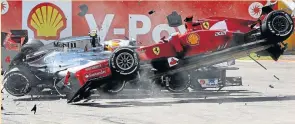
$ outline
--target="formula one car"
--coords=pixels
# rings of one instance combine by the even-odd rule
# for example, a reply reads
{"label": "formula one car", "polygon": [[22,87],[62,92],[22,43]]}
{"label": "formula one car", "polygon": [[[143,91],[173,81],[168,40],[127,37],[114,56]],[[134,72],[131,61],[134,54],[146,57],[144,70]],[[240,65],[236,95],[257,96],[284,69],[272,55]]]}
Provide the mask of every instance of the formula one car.
{"label": "formula one car", "polygon": [[[266,50],[276,62],[286,49],[283,41],[290,37],[294,29],[294,23],[292,17],[287,13],[281,10],[266,11],[263,7],[263,15],[266,15],[262,21],[258,20],[257,22],[248,20],[220,17],[216,17],[200,20],[196,23],[192,23],[192,17],[186,18],[186,22],[187,32],[184,34],[177,33],[171,36],[168,40],[162,39],[162,42],[152,45],[140,47],[118,47],[109,57],[109,58],[92,64],[85,67],[77,67],[76,70],[72,69],[68,69],[64,80],[58,83],[67,94],[68,103],[75,102],[85,98],[89,97],[91,90],[109,82],[116,83],[138,80],[142,81],[147,80],[153,80],[162,79],[160,83],[171,88],[178,88],[184,86],[180,81],[172,82],[174,83],[169,82],[168,78],[184,79],[192,69],[208,66],[229,60],[246,56],[250,53]],[[194,30],[193,26],[197,26],[198,30]],[[225,26],[220,26],[225,24],[227,29],[224,30]],[[208,24],[212,25],[210,29]],[[257,26],[248,26],[252,24]],[[179,21],[171,21],[175,23]]]}
{"label": "formula one car", "polygon": [[[5,49],[9,50],[13,50],[19,53],[12,59],[8,69],[4,76],[4,86],[6,90],[11,94],[15,96],[22,96],[28,93],[32,95],[39,95],[43,94],[42,90],[50,89],[50,93],[55,95],[56,91],[55,83],[61,79],[52,75],[64,69],[63,64],[66,64],[67,68],[74,67],[78,65],[83,65],[88,62],[81,62],[82,59],[89,62],[92,60],[96,60],[100,57],[104,58],[104,55],[110,53],[107,51],[112,51],[120,46],[136,46],[136,41],[132,39],[130,40],[116,39],[105,41],[101,44],[89,44],[93,37],[84,36],[78,37],[69,37],[63,38],[52,43],[45,45],[39,40],[24,40],[24,37],[26,37],[26,30],[14,30],[13,33],[8,33],[6,38],[3,39],[3,44],[7,44],[6,45]],[[102,91],[111,94],[115,94],[119,92],[124,88],[126,83],[121,83],[123,84],[109,86],[110,84],[106,86],[101,86]],[[139,83],[130,83],[132,88],[137,88],[135,87],[149,88]],[[54,66],[46,66],[51,64],[59,64],[59,68],[55,68]],[[50,54],[43,55],[47,51],[57,51]],[[36,82],[34,83],[29,83],[22,81],[23,78],[31,82]],[[10,46],[18,46],[13,49],[6,46],[10,43]],[[176,91],[181,92],[188,88],[188,87]],[[20,42],[26,42],[21,44],[13,40],[20,40]],[[92,59],[88,56],[98,56]],[[52,57],[52,56],[56,57],[50,60],[47,59]],[[65,60],[69,60],[67,62],[60,63]],[[55,61],[55,63],[51,63],[47,61]],[[37,49],[42,49],[36,53]],[[47,67],[47,70],[41,67]],[[22,35],[14,35],[22,33]],[[34,55],[29,54],[34,52]],[[72,58],[75,61],[70,61]],[[24,74],[28,72],[31,74]],[[58,93],[63,94],[62,91]],[[89,51],[85,50],[89,48]],[[30,49],[28,51],[24,49]],[[71,50],[65,50],[67,49],[73,49]],[[80,60],[76,61],[75,59]]]}
{"label": "formula one car", "polygon": [[11,38],[12,33],[7,33],[6,37],[3,41],[3,44],[12,44],[19,47],[15,47],[13,50],[18,52],[14,58],[10,60],[9,66],[4,74],[4,87],[9,94],[16,96],[22,96],[30,92],[31,95],[38,94],[44,89],[48,88],[56,92],[55,82],[59,80],[59,77],[55,74],[69,67],[80,66],[92,61],[103,60],[110,54],[112,50],[119,46],[126,46],[135,45],[135,41],[133,39],[129,40],[119,39],[115,39],[108,41],[106,41],[101,44],[92,42],[92,37],[87,36],[73,37],[66,37],[45,45],[39,40],[21,40],[27,43],[20,44],[14,41],[16,39],[23,39],[24,36],[17,36],[13,35],[14,39]]}
{"label": "formula one car", "polygon": [[[17,76],[20,77],[30,77],[30,79],[24,78],[27,85],[22,86],[25,91],[17,91],[20,92],[26,92],[29,82],[36,82],[40,76],[36,76],[32,74],[47,74],[43,77],[48,77],[55,79],[54,85],[58,91],[66,94],[69,102],[74,102],[89,97],[91,89],[103,87],[107,90],[117,89],[116,86],[121,86],[128,82],[138,82],[151,81],[166,87],[172,91],[177,91],[189,86],[190,78],[189,73],[197,68],[205,67],[226,61],[246,56],[250,53],[267,50],[274,60],[278,60],[279,56],[283,53],[286,48],[282,42],[290,36],[294,29],[292,17],[284,11],[279,10],[268,12],[262,14],[267,15],[262,21],[253,21],[240,19],[220,17],[216,17],[199,20],[196,24],[192,22],[192,17],[188,17],[186,20],[187,33],[183,34],[176,33],[170,36],[168,40],[162,37],[162,42],[153,45],[145,46],[136,46],[118,47],[112,52],[100,52],[96,49],[86,52],[80,49],[70,49],[70,53],[56,50],[40,49],[26,56],[23,63],[27,64],[30,63],[30,67],[34,67],[35,72],[21,74],[27,76]],[[37,58],[43,58],[41,66],[34,65],[34,62],[41,60]],[[249,27],[250,24],[256,24],[259,22],[258,26]],[[87,59],[79,59],[82,55]],[[64,58],[66,56],[71,58]],[[178,20],[172,22],[178,22]]]}

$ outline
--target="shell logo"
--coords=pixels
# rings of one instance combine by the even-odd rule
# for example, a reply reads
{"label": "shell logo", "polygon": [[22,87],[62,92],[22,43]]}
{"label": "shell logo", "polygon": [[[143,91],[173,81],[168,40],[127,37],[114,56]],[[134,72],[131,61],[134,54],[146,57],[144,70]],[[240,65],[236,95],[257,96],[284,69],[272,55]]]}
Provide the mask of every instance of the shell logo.
{"label": "shell logo", "polygon": [[193,34],[189,34],[187,38],[187,42],[191,45],[194,46],[195,45],[199,45],[200,37],[198,34],[192,33]]}
{"label": "shell logo", "polygon": [[57,6],[51,3],[42,3],[37,5],[30,11],[27,22],[29,28],[34,31],[35,38],[48,40],[55,39],[59,39],[60,35],[60,32],[65,29],[67,25],[65,16],[62,10]]}
{"label": "shell logo", "polygon": [[9,5],[7,1],[6,0],[2,0],[1,3],[1,13],[2,15],[7,13],[9,9]]}
{"label": "shell logo", "polygon": [[251,17],[255,18],[259,18],[262,12],[262,10],[263,4],[262,4],[259,2],[254,2],[249,6],[248,11]]}

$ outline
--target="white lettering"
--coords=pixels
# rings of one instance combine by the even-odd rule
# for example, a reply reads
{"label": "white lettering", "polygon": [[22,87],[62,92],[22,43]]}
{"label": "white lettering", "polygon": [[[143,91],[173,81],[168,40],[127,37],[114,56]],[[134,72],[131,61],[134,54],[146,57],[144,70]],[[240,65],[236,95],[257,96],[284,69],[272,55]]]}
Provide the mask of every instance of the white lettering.
{"label": "white lettering", "polygon": [[89,67],[85,69],[87,71],[99,68],[101,67],[101,64],[97,64],[99,65],[96,65]]}
{"label": "white lettering", "polygon": [[[136,40],[138,35],[144,35],[150,32],[151,28],[151,21],[149,17],[145,15],[135,14],[129,14],[129,38],[134,38],[132,39]],[[85,17],[89,27],[89,30],[94,29],[96,29],[101,41],[105,41],[107,38],[107,35],[109,31],[115,15],[113,14],[106,14],[106,15],[101,26],[98,26],[93,15],[94,14],[86,14]],[[175,32],[176,32],[175,28],[171,27],[170,28],[168,24],[160,24],[156,26],[151,33],[152,33],[152,40],[156,42],[160,41],[162,31],[165,31],[170,35]],[[116,35],[120,35],[125,34],[125,29],[121,28],[114,28],[114,32],[112,32]],[[186,30],[184,25],[180,25],[182,26],[178,26],[178,31],[182,34],[183,34],[187,31]],[[137,27],[137,23],[140,22],[142,23],[142,27]],[[101,27],[100,29],[97,27]],[[108,38],[108,39],[112,39],[110,38],[112,37]]]}
{"label": "white lettering", "polygon": [[186,31],[185,25],[182,25],[178,27],[179,32],[182,34],[184,34]]}
{"label": "white lettering", "polygon": [[219,36],[226,35],[226,31],[220,31],[222,32],[217,32],[216,31],[215,36]]}
{"label": "white lettering", "polygon": [[[129,14],[129,38],[133,38],[133,39],[137,40],[137,35],[142,34],[147,34],[150,30],[151,26],[151,22],[149,17],[145,15],[131,14]],[[137,28],[137,22],[140,22],[138,21],[142,22],[142,28]]]}
{"label": "white lettering", "polygon": [[100,37],[101,41],[104,41],[106,36],[108,32],[114,17],[114,14],[106,14],[106,15],[103,22],[101,26],[101,29],[98,29],[97,23],[96,23],[94,18],[93,15],[94,14],[86,14],[85,17],[89,27],[89,29],[96,29],[97,31],[98,36]]}
{"label": "white lettering", "polygon": [[115,35],[119,34],[120,35],[124,35],[125,33],[125,29],[123,28],[115,28],[113,32],[114,32]]}
{"label": "white lettering", "polygon": [[104,70],[99,71],[101,72],[97,72],[90,74],[85,75],[86,78],[90,78],[99,76],[103,76],[101,75],[106,73],[106,71]]}

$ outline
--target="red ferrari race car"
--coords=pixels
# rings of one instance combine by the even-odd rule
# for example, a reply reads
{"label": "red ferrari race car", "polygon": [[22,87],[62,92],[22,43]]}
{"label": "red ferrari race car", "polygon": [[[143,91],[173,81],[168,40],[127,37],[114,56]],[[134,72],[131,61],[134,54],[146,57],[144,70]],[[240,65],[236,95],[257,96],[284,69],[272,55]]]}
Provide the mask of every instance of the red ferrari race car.
{"label": "red ferrari race car", "polygon": [[[174,77],[178,76],[181,80],[182,75],[187,75],[191,69],[202,67],[245,56],[252,52],[267,51],[274,60],[278,60],[279,56],[284,52],[286,46],[282,42],[290,36],[294,29],[292,17],[284,11],[279,10],[275,11],[265,12],[266,15],[263,21],[259,21],[259,26],[254,26],[248,27],[251,23],[256,25],[256,22],[247,20],[228,18],[214,18],[204,19],[196,23],[192,23],[192,17],[186,18],[187,33],[181,35],[177,33],[173,35],[167,40],[162,39],[163,41],[157,44],[141,47],[125,47],[117,48],[107,60],[97,62],[97,64],[89,67],[86,67],[74,73],[68,73],[63,82],[64,90],[67,90],[68,102],[73,102],[89,96],[89,91],[92,89],[111,81],[112,83],[147,79],[152,80],[159,78],[165,79],[159,81],[164,81],[163,85],[175,85],[175,87],[182,84],[172,83],[174,84],[165,83],[167,77]],[[193,28],[193,26],[199,26],[199,28],[209,28],[205,25],[215,23],[221,23],[223,22],[228,25],[227,30],[215,28],[212,27],[208,30]]]}
{"label": "red ferrari race car", "polygon": [[[182,81],[189,73],[197,68],[205,67],[226,61],[246,56],[253,52],[266,51],[276,62],[284,52],[287,46],[282,42],[291,36],[294,29],[294,23],[291,15],[281,10],[272,10],[271,6],[262,7],[264,17],[259,18],[258,21],[253,21],[233,18],[219,17],[214,17],[205,19],[201,19],[193,23],[193,17],[187,17],[184,22],[188,32],[183,34],[175,33],[166,41],[164,37],[160,43],[147,46],[136,47],[119,47],[114,50],[108,59],[98,61],[94,64],[72,71],[69,70],[64,79],[57,84],[66,95],[69,103],[75,102],[90,96],[90,91],[105,84],[119,84],[126,81],[130,82],[134,81],[138,82],[145,81],[158,81],[165,86],[169,85],[170,88],[179,88],[186,81]],[[179,26],[181,19],[176,17],[176,11],[173,14],[167,17],[169,25]],[[168,79],[175,78],[179,81],[172,82]]]}
{"label": "red ferrari race car", "polygon": [[[107,83],[118,83],[138,80],[142,81],[149,80],[154,80],[159,81],[164,85],[170,85],[169,88],[178,88],[184,81],[179,81],[169,84],[169,77],[181,79],[186,76],[194,69],[213,65],[222,62],[246,56],[250,53],[262,51],[266,51],[276,62],[286,49],[286,44],[282,43],[293,33],[294,27],[294,23],[291,15],[281,10],[272,10],[270,6],[262,7],[264,18],[257,21],[253,21],[240,19],[220,17],[214,17],[205,19],[201,19],[196,22],[192,22],[193,17],[189,17],[185,19],[187,32],[183,34],[175,33],[166,41],[163,37],[161,42],[150,46],[134,47],[119,47],[110,55],[109,59],[99,61],[94,65],[89,66],[74,72],[69,71],[63,80],[57,85],[63,85],[62,89],[67,95],[68,103],[75,102],[85,98],[89,97],[91,90]],[[173,17],[174,21],[169,16],[168,19],[169,25],[179,26],[181,20]]]}

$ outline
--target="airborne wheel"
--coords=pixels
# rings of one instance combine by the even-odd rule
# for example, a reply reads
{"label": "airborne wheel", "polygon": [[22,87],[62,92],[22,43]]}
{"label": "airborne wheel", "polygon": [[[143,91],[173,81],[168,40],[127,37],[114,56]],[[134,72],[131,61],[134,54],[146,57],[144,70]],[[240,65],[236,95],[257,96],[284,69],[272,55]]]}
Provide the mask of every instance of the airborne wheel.
{"label": "airborne wheel", "polygon": [[110,66],[113,73],[118,76],[129,76],[133,75],[138,71],[139,67],[139,61],[137,53],[132,49],[131,48],[123,47],[121,48],[117,48],[113,53],[110,59]]}
{"label": "airborne wheel", "polygon": [[294,25],[292,17],[287,13],[283,11],[279,10],[275,11],[274,11],[268,14],[263,21],[263,23],[261,26],[261,30],[263,34],[265,37],[269,37],[270,40],[275,41],[283,41],[287,39],[293,32],[294,28]]}

